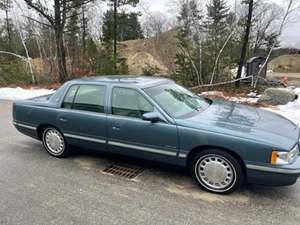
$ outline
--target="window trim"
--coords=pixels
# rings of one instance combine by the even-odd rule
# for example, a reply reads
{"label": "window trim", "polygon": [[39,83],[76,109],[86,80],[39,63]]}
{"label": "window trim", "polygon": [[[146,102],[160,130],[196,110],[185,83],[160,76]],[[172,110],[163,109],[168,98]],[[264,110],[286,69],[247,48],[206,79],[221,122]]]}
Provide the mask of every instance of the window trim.
{"label": "window trim", "polygon": [[77,86],[77,88],[72,100],[72,104],[71,109],[73,108],[73,104],[74,104],[75,97],[79,89],[80,85],[81,84],[74,84],[70,85],[67,89],[66,87],[67,90],[66,90],[60,105],[61,110],[62,109],[67,109],[69,108],[65,108],[63,107],[66,97],[67,99],[67,95],[69,94],[69,92],[73,86]]}
{"label": "window trim", "polygon": [[[73,84],[68,87],[64,95],[63,100],[62,100],[60,105],[60,109],[71,111],[74,111],[88,113],[105,114],[107,114],[107,93],[108,89],[107,85],[101,84],[84,84],[80,83],[82,84]],[[73,106],[78,92],[81,86],[98,86],[103,87],[105,88],[104,103],[104,112],[95,112],[84,110],[74,109]],[[70,109],[68,108],[64,108],[63,105],[66,97],[70,90],[73,86],[78,86],[76,90],[75,94],[72,101],[72,105]]]}
{"label": "window trim", "polygon": [[142,118],[126,116],[121,115],[113,114],[113,92],[115,88],[127,89],[135,91],[142,95],[147,102],[153,107],[153,112],[156,111],[157,111],[156,106],[150,101],[149,100],[145,94],[139,90],[140,89],[135,88],[120,86],[114,86],[111,88],[110,97],[110,114],[111,116],[125,118],[137,120],[141,121],[142,119]]}

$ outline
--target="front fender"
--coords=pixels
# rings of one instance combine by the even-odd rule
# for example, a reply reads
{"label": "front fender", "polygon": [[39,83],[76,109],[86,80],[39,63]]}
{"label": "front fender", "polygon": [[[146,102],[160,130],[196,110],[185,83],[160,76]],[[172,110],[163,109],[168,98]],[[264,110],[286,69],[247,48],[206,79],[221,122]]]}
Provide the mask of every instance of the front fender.
{"label": "front fender", "polygon": [[214,148],[227,149],[233,152],[239,156],[245,163],[250,162],[255,162],[268,163],[269,161],[272,149],[270,146],[251,140],[239,137],[231,136],[227,134],[217,133],[214,132],[183,127],[178,127],[180,148],[180,152],[179,157],[183,159],[187,159],[187,157],[192,150],[196,148],[202,149],[201,147],[209,146],[213,146]]}

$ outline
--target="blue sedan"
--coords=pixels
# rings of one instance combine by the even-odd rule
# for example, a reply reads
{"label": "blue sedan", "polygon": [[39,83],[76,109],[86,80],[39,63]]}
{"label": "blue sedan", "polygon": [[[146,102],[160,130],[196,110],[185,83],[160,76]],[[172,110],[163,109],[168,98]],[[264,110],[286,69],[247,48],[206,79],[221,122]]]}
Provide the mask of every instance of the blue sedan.
{"label": "blue sedan", "polygon": [[162,162],[187,167],[195,181],[205,190],[216,193],[229,193],[237,189],[245,182],[269,185],[290,185],[295,183],[300,174],[299,139],[299,127],[292,122],[276,114],[261,109],[234,103],[207,99],[197,96],[169,79],[148,77],[118,76],[109,76],[105,77],[89,77],[67,82],[51,96],[40,97],[24,101],[18,101],[13,104],[13,123],[20,132],[42,141],[45,148],[50,155],[57,157],[65,157],[72,146],[94,149],[101,151]]}

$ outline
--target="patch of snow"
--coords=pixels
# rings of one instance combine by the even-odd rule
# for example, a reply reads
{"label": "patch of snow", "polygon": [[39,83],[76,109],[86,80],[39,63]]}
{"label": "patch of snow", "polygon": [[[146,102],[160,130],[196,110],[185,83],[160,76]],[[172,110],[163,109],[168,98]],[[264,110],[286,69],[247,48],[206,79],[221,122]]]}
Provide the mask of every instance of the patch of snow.
{"label": "patch of snow", "polygon": [[280,114],[285,117],[291,120],[296,123],[299,123],[300,125],[300,88],[296,88],[295,90],[294,88],[295,93],[299,96],[298,99],[285,105],[275,106],[277,107],[271,108],[264,108],[266,109],[276,113]]}
{"label": "patch of snow", "polygon": [[[237,77],[238,67],[234,67],[236,68],[230,70],[233,78],[236,78]],[[243,65],[242,70],[241,78],[245,78],[247,74],[246,73],[246,67],[244,66]]]}
{"label": "patch of snow", "polygon": [[[298,99],[285,105],[282,105],[268,108],[266,107],[262,108],[279,114],[300,125],[300,88],[296,88],[288,87],[290,89],[294,89],[295,93],[299,96]],[[201,93],[201,95],[210,96],[218,96],[230,101],[241,103],[255,104],[258,100],[260,96],[261,95],[258,95],[254,92],[249,93],[246,97],[240,97],[238,96],[234,97],[230,97],[224,96],[223,92],[215,91],[208,91],[210,92],[205,92]]]}
{"label": "patch of snow", "polygon": [[[52,94],[55,90],[43,89],[25,89],[19,87],[15,88],[0,88],[0,99],[7,100],[23,100],[44,95]],[[299,97],[298,99],[285,105],[282,105],[270,108],[263,108],[279,114],[280,114],[296,123],[300,123],[300,88],[293,89]],[[242,103],[248,103],[255,104],[260,96],[255,93],[248,94],[248,97],[226,97],[222,92],[218,91],[210,91],[208,92],[202,92],[201,95],[210,96],[219,96],[227,100]]]}
{"label": "patch of snow", "polygon": [[258,95],[254,92],[252,92],[247,96],[249,97],[242,97],[238,96],[234,97],[225,96],[222,91],[210,91],[206,92],[203,92],[202,91],[201,96],[205,96],[218,97],[222,98],[228,101],[231,101],[241,103],[246,103],[253,104],[257,103],[258,99],[259,99],[260,95]]}
{"label": "patch of snow", "polygon": [[35,97],[51,94],[55,91],[54,90],[42,89],[25,89],[18,87],[16,88],[0,88],[0,99],[7,100],[23,100]]}
{"label": "patch of snow", "polygon": [[259,98],[259,96],[255,97],[232,97],[226,98],[226,100],[240,103],[246,103],[253,104],[257,103],[257,102]]}
{"label": "patch of snow", "polygon": [[206,92],[202,92],[201,95],[208,96],[216,96],[225,97],[223,93],[224,92],[218,91],[208,91]]}
{"label": "patch of snow", "polygon": [[255,92],[250,92],[247,96],[251,98],[256,98],[257,97],[257,93]]}

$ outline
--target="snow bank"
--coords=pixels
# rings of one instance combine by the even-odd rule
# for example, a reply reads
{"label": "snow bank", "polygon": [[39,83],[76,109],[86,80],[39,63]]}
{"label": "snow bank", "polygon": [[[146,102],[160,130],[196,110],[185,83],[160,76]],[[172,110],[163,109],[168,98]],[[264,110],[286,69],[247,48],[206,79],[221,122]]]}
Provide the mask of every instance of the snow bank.
{"label": "snow bank", "polygon": [[297,88],[294,90],[299,97],[298,98],[298,99],[285,105],[281,105],[273,108],[265,108],[268,110],[278,113],[287,118],[295,122],[300,124],[300,88]]}
{"label": "snow bank", "polygon": [[[268,110],[279,114],[287,118],[300,125],[300,88],[297,88],[294,90],[299,97],[298,99],[285,105],[282,105],[270,108],[265,108],[263,109]],[[246,103],[253,104],[257,103],[258,100],[260,96],[255,93],[252,93],[248,94],[248,97],[230,97],[224,96],[223,92],[215,91],[211,91],[207,92],[202,92],[201,95],[208,96],[215,96],[223,98],[229,101],[231,101],[241,103]]]}
{"label": "snow bank", "polygon": [[[18,87],[16,88],[0,88],[0,99],[9,100],[22,100],[39,96],[50,94],[54,92],[54,90],[42,89],[25,89]],[[295,122],[300,124],[300,88],[296,88],[295,91],[299,97],[296,101],[288,103],[289,104],[270,108],[266,108],[264,109],[272,111],[278,113],[291,120]],[[237,102],[256,103],[259,96],[255,96],[255,93],[249,94],[248,97],[225,97],[222,92],[215,91],[211,92],[204,92],[200,94],[208,96],[210,95],[223,97],[228,100]]]}
{"label": "snow bank", "polygon": [[248,97],[235,96],[235,97],[226,96],[220,91],[206,91],[208,92],[203,92],[199,95],[204,96],[208,96],[219,97],[227,100],[230,101],[241,103],[246,103],[253,104],[257,103],[258,99],[259,99],[260,95],[255,94],[257,93],[252,92],[248,94]]}
{"label": "snow bank", "polygon": [[39,96],[50,94],[54,92],[54,90],[42,89],[25,89],[18,87],[16,88],[0,88],[0,99],[9,100],[23,100]]}

